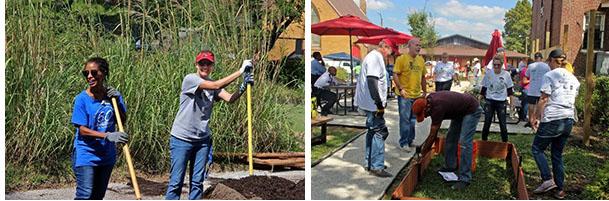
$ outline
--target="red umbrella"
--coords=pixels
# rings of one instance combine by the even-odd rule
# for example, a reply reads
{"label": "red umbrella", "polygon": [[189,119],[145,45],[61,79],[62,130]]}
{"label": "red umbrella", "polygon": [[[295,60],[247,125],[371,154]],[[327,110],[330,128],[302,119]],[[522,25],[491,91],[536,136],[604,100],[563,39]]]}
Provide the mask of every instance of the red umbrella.
{"label": "red umbrella", "polygon": [[[351,36],[367,36],[386,35],[397,34],[397,32],[392,30],[381,27],[367,21],[363,20],[358,17],[350,15],[346,15],[335,19],[325,21],[315,24],[311,25],[311,33],[319,35],[348,35],[350,40],[349,43],[350,47],[348,48],[352,51],[352,41]],[[353,80],[353,64],[352,53],[350,51],[351,59],[351,80]]]}
{"label": "red umbrella", "polygon": [[[492,34],[492,38],[489,46],[483,59],[483,63],[481,64],[489,64],[493,59],[493,58],[497,53],[497,49],[501,47],[503,47],[503,45],[501,37],[501,33],[499,30],[495,29],[495,30]],[[504,69],[506,65],[506,61],[505,54],[504,55]]]}
{"label": "red umbrella", "polygon": [[[404,44],[408,42],[409,40],[413,38],[413,36],[403,33],[396,31],[397,34],[385,35],[380,35],[368,37],[366,37],[358,38],[360,39],[354,43],[359,43],[372,44],[377,45],[381,40],[386,38],[390,40],[396,44]],[[391,31],[393,29],[387,28]]]}

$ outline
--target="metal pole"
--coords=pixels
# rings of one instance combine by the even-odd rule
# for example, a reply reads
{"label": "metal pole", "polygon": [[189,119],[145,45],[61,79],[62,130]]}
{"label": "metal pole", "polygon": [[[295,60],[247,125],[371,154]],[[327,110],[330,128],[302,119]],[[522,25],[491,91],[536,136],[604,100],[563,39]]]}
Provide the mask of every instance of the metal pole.
{"label": "metal pole", "polygon": [[353,72],[354,67],[353,65],[352,44],[352,40],[351,31],[353,30],[349,29],[349,40],[350,62],[351,75],[351,79],[350,82],[352,86],[353,84],[353,78],[354,70]]}

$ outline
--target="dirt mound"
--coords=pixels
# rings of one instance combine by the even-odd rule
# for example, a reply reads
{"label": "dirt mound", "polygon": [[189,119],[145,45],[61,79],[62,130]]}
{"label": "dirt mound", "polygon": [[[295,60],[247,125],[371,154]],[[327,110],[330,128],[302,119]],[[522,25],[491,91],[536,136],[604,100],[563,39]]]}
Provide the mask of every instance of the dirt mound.
{"label": "dirt mound", "polygon": [[305,191],[304,180],[302,180],[297,183],[291,181],[280,177],[270,176],[252,176],[239,179],[229,179],[221,182],[215,186],[213,191],[209,194],[208,199],[254,199],[277,200],[281,199],[284,200],[304,200],[304,193]]}

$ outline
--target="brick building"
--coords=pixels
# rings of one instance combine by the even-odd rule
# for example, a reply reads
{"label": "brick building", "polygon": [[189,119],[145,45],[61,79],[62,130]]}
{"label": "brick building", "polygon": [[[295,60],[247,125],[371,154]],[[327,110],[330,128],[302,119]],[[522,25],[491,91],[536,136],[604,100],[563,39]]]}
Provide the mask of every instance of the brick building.
{"label": "brick building", "polygon": [[532,29],[530,35],[530,45],[531,53],[539,51],[543,53],[546,58],[552,49],[560,47],[565,51],[569,62],[573,63],[576,75],[584,75],[585,71],[587,43],[587,28],[589,19],[588,12],[593,9],[597,10],[595,36],[595,53],[600,65],[605,58],[609,49],[609,34],[605,34],[605,30],[608,30],[609,20],[606,15],[609,14],[609,0],[533,0],[532,17]]}
{"label": "brick building", "polygon": [[[346,15],[351,15],[356,16],[364,20],[368,21],[366,14],[366,0],[312,0],[311,3],[312,8],[311,11],[311,20],[313,24],[328,20],[334,19]],[[349,36],[321,36],[312,34],[312,52],[318,51],[323,55],[342,52],[349,54]],[[367,55],[367,46],[363,44],[357,44],[353,43],[353,56],[357,58]],[[358,36],[352,36],[352,43],[358,40]]]}

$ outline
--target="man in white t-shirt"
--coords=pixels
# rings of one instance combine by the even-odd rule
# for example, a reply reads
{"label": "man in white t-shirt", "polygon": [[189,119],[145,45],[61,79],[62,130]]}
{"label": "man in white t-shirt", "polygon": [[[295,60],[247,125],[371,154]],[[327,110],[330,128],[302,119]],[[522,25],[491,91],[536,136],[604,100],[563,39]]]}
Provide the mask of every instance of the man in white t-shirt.
{"label": "man in white t-shirt", "polygon": [[[543,58],[542,53],[538,52],[534,55],[535,59],[535,63],[529,65],[528,69],[525,73],[525,75],[529,80],[529,89],[527,95],[527,101],[529,106],[528,115],[530,121],[532,116],[538,116],[540,111],[536,111],[537,106],[536,105],[541,95],[541,91],[540,91],[543,81],[543,77],[546,73],[550,71],[550,67],[547,63],[543,62]],[[524,126],[529,126],[533,123],[531,121]]]}
{"label": "man in white t-shirt", "polygon": [[[532,154],[540,171],[541,178],[544,181],[533,193],[542,193],[557,188],[557,192],[553,195],[558,199],[563,199],[566,194],[564,190],[564,166],[562,158],[563,151],[571,132],[574,122],[574,117],[575,101],[580,84],[575,76],[565,69],[566,61],[562,55],[563,53],[561,49],[556,49],[549,53],[548,61],[551,71],[547,73],[543,76],[543,82],[541,88],[541,96],[537,105],[538,115],[531,117],[532,126],[537,132],[532,144]],[[550,171],[544,152],[548,146],[551,146],[552,171]]]}
{"label": "man in white t-shirt", "polygon": [[335,76],[336,76],[337,70],[335,67],[332,66],[328,68],[327,72],[323,73],[317,80],[314,84],[313,90],[313,94],[322,101],[326,102],[326,104],[322,106],[321,115],[326,116],[331,113],[331,109],[337,100],[337,94],[327,89],[328,86],[336,85],[337,83]]}
{"label": "man in white t-shirt", "polygon": [[366,124],[367,130],[365,148],[366,151],[364,159],[367,170],[372,174],[379,177],[391,177],[392,175],[384,170],[384,142],[389,134],[385,123],[384,114],[384,110],[386,103],[388,85],[387,78],[387,73],[384,60],[392,51],[393,42],[387,39],[383,39],[379,44],[377,49],[371,51],[364,59],[358,81],[356,86],[355,103],[360,111],[367,115]]}
{"label": "man in white t-shirt", "polygon": [[445,51],[442,55],[442,60],[435,65],[432,72],[432,77],[434,77],[436,91],[450,91],[452,84],[453,80],[455,77],[455,71],[452,63],[448,63],[448,55]]}
{"label": "man in white t-shirt", "polygon": [[[495,57],[492,62],[493,66],[493,71],[488,71],[483,78],[482,85],[481,94],[486,100],[486,108],[485,119],[482,134],[482,139],[486,141],[488,138],[489,131],[493,116],[497,114],[500,123],[501,137],[503,142],[508,142],[508,136],[506,124],[506,106],[508,95],[512,101],[513,91],[513,84],[510,73],[502,69],[503,63],[503,58]],[[511,101],[510,104],[514,104]]]}
{"label": "man in white t-shirt", "polygon": [[480,76],[481,72],[481,66],[480,62],[478,58],[474,58],[473,61],[472,74],[473,72],[474,84],[477,81],[479,76]]}

